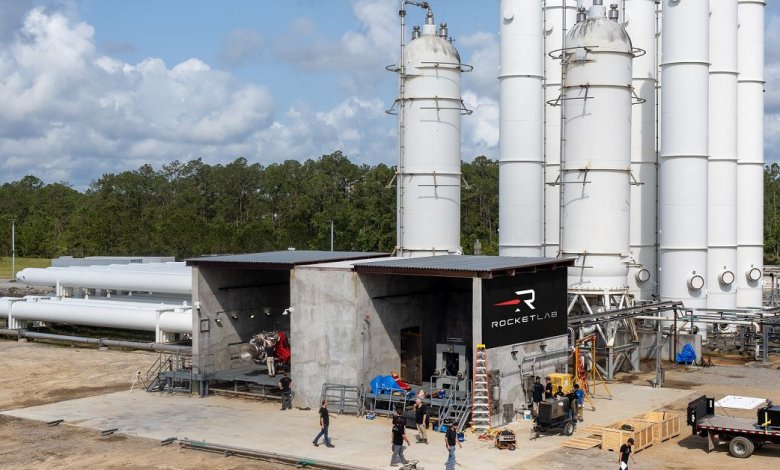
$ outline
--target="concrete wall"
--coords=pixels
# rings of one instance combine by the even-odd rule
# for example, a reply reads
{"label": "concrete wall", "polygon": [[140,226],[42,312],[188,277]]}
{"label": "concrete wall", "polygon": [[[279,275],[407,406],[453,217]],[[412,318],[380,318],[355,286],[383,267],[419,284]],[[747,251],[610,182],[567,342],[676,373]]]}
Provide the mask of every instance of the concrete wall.
{"label": "concrete wall", "polygon": [[290,273],[286,270],[253,270],[200,267],[193,269],[193,303],[196,307],[196,315],[193,315],[193,359],[202,372],[208,373],[218,370],[230,369],[239,365],[235,356],[237,349],[229,345],[247,341],[257,332],[274,329],[289,331],[291,317],[281,314],[290,304]]}
{"label": "concrete wall", "polygon": [[[491,390],[491,399],[498,414],[492,415],[492,422],[493,426],[505,424],[501,414],[504,404],[512,404],[515,410],[523,410],[531,399],[530,395],[526,396],[525,387],[527,383],[525,378],[537,376],[544,377],[549,373],[558,372],[570,372],[571,352],[568,348],[568,336],[560,336],[542,340],[488,349],[487,360],[489,370],[500,370],[500,400],[496,404]],[[544,352],[540,346],[545,345]]]}
{"label": "concrete wall", "polygon": [[291,303],[294,309],[291,320],[291,347],[292,361],[291,376],[295,392],[294,405],[314,407],[319,405],[322,383],[334,383],[348,385],[360,385],[358,377],[362,359],[361,343],[359,339],[364,333],[363,325],[359,323],[355,307],[356,285],[356,274],[348,270],[326,270],[298,268],[291,273]]}
{"label": "concrete wall", "polygon": [[291,302],[294,309],[291,326],[292,376],[295,386],[295,406],[317,406],[323,382],[368,387],[371,380],[378,374],[386,375],[394,370],[400,372],[401,329],[419,327],[423,338],[423,380],[428,380],[435,367],[435,346],[437,342],[446,342],[448,337],[460,337],[469,345],[471,336],[471,279],[456,279],[425,277],[374,275],[359,275],[346,268],[314,267],[299,267],[292,273]]}

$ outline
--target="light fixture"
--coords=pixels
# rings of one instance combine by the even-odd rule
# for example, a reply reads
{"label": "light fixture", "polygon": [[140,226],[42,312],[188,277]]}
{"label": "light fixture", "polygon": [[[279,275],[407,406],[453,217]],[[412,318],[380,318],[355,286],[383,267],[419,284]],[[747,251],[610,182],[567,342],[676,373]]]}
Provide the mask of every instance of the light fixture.
{"label": "light fixture", "polygon": [[222,322],[220,318],[216,318],[215,321],[215,322],[218,326],[222,327]]}
{"label": "light fixture", "polygon": [[254,313],[251,313],[249,317],[250,319],[254,319],[255,315]]}

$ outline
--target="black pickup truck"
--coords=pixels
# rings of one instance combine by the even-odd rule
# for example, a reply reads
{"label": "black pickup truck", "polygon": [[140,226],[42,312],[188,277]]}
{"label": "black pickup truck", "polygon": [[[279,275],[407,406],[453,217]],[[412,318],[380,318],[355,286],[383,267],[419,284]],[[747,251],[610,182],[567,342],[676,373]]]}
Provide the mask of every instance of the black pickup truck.
{"label": "black pickup truck", "polygon": [[702,396],[689,403],[687,410],[687,424],[691,426],[693,434],[706,438],[708,442],[708,451],[713,450],[716,445],[722,443],[728,443],[730,455],[739,458],[747,458],[758,448],[766,444],[780,444],[780,406],[772,406],[771,402],[758,410],[756,420],[748,418],[740,418],[715,415],[715,402],[714,398]]}

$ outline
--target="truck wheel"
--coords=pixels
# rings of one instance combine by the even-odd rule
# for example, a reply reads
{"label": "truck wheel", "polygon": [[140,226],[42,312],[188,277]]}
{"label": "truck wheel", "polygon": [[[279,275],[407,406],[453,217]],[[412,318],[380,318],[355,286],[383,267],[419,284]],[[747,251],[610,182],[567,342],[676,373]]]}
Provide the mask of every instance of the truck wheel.
{"label": "truck wheel", "polygon": [[509,447],[509,450],[512,451],[516,450],[516,446],[515,444],[511,444]]}
{"label": "truck wheel", "polygon": [[754,449],[754,445],[752,441],[745,437],[739,436],[733,438],[729,443],[729,452],[733,457],[740,458],[747,458],[753,453]]}
{"label": "truck wheel", "polygon": [[564,427],[563,432],[566,436],[570,436],[574,433],[575,429],[575,424],[572,422],[568,422]]}

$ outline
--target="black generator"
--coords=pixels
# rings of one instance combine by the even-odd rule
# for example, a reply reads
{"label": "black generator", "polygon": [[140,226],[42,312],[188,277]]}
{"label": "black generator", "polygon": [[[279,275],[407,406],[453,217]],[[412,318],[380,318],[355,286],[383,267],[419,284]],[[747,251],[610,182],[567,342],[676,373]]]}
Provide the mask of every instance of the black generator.
{"label": "black generator", "polygon": [[539,424],[546,425],[553,424],[568,418],[570,409],[569,399],[564,397],[559,397],[540,402],[537,420]]}

